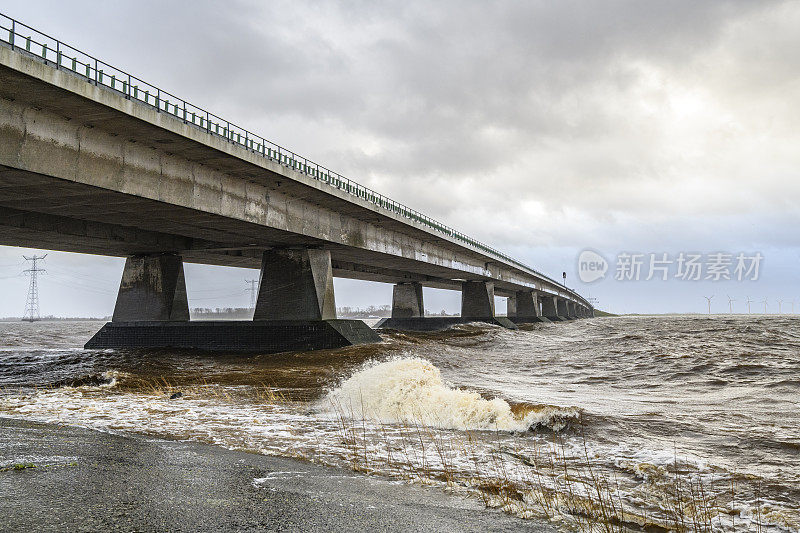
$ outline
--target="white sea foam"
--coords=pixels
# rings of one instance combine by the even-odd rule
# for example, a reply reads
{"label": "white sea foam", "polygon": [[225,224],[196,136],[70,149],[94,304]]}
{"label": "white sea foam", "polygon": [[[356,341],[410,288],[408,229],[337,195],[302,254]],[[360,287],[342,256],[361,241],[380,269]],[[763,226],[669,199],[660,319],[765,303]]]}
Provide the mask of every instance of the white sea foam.
{"label": "white sea foam", "polygon": [[440,370],[427,360],[419,358],[397,358],[384,362],[369,364],[354,374],[329,393],[318,405],[319,410],[337,416],[343,416],[386,423],[409,423],[446,429],[525,431],[538,427],[547,427],[557,431],[564,428],[570,420],[579,417],[578,409],[548,406],[528,409],[520,416],[516,416],[509,403],[499,398],[485,399],[478,392],[451,387],[443,381]]}

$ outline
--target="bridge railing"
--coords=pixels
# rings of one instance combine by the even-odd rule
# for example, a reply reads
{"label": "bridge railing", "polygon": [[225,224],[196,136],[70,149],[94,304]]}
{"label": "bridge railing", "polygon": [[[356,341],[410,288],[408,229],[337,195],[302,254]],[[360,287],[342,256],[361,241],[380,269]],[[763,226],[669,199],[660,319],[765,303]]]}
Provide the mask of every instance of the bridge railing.
{"label": "bridge railing", "polygon": [[547,276],[501,252],[411,208],[347,178],[340,174],[295,153],[130,74],[16,20],[0,13],[0,43],[10,47],[14,50],[40,60],[47,65],[79,77],[94,85],[117,92],[126,98],[151,107],[161,112],[171,115],[212,135],[220,137],[231,143],[402,217],[417,223],[550,282],[579,299],[583,298]]}

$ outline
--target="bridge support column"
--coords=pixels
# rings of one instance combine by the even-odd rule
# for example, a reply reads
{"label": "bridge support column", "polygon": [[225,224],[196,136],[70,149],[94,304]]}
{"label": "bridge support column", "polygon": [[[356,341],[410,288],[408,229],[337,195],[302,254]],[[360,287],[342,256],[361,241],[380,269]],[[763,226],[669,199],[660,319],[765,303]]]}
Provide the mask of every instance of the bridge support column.
{"label": "bridge support column", "polygon": [[494,282],[470,281],[464,281],[462,285],[461,317],[473,319],[493,319],[495,315],[494,296]]}
{"label": "bridge support column", "polygon": [[576,302],[567,300],[569,301],[566,302],[567,308],[567,318],[573,319],[577,318]]}
{"label": "bridge support column", "polygon": [[567,300],[556,296],[556,310],[558,317],[562,320],[566,320],[568,317]]}
{"label": "bridge support column", "polygon": [[484,322],[501,325],[511,329],[516,329],[516,325],[506,317],[495,317],[494,286],[494,282],[476,281],[464,281],[462,287],[461,318],[463,322]]}
{"label": "bridge support column", "polygon": [[[484,322],[503,326],[514,330],[517,326],[506,317],[495,317],[494,310],[494,282],[472,281],[462,282],[462,304],[460,317],[422,317],[422,305],[421,284],[418,293],[416,288],[397,288],[407,284],[399,284],[395,287],[392,317],[381,320],[375,328],[417,331],[432,331],[445,329],[457,324],[473,322]],[[411,308],[418,303],[420,307],[420,316],[395,316],[395,310],[398,297],[399,290],[405,306],[409,297],[412,301]],[[405,312],[406,307],[397,310]]]}
{"label": "bridge support column", "polygon": [[556,305],[556,297],[549,295],[545,294],[540,296],[542,316],[550,320],[558,320]]}
{"label": "bridge support column", "polygon": [[423,289],[421,283],[417,282],[410,282],[408,283],[399,283],[394,285],[393,290],[393,298],[391,316],[393,318],[403,318],[424,317]]}
{"label": "bridge support column", "polygon": [[189,321],[189,314],[182,258],[174,254],[162,254],[156,255],[127,257],[125,264],[112,319],[115,322],[148,321]]}
{"label": "bridge support column", "polygon": [[517,299],[516,295],[507,297],[507,317],[511,318],[517,315]]}
{"label": "bridge support column", "polygon": [[517,291],[514,300],[516,305],[513,314],[509,310],[509,319],[516,324],[530,323],[534,323],[543,321],[539,311],[539,304],[537,296],[533,291]]}
{"label": "bridge support column", "polygon": [[[86,344],[85,348],[172,348],[229,352],[252,352],[269,353],[337,348],[349,345],[380,341],[380,337],[361,320],[336,320],[332,272],[329,252],[321,250],[269,250],[263,255],[258,298],[253,321],[189,321],[182,264],[177,256],[160,256],[155,260],[148,259],[142,264],[129,260],[134,266],[126,268],[113,321],[108,323]],[[147,313],[133,311],[139,301],[150,302]]]}
{"label": "bridge support column", "polygon": [[330,252],[326,250],[312,250],[270,250],[263,253],[258,295],[253,320],[328,320],[336,318],[336,312]]}

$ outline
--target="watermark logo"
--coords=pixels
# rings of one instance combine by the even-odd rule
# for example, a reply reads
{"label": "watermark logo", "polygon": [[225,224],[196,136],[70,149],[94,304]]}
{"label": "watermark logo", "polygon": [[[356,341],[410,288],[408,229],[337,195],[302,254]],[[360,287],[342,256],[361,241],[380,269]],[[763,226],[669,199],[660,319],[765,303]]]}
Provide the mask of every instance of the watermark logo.
{"label": "watermark logo", "polygon": [[[683,281],[757,281],[761,274],[762,263],[764,258],[760,252],[749,253],[743,252],[717,252],[704,254],[692,252],[680,252],[679,254],[623,252],[617,255],[613,270],[613,278],[618,281],[645,281],[656,280],[665,281],[672,279]],[[610,265],[601,254],[592,250],[584,250],[578,256],[578,269],[579,279],[586,284],[605,278]]]}
{"label": "watermark logo", "polygon": [[578,257],[578,271],[579,279],[585,283],[590,283],[598,280],[604,278],[609,267],[608,263],[604,257],[598,253],[592,250],[583,250]]}

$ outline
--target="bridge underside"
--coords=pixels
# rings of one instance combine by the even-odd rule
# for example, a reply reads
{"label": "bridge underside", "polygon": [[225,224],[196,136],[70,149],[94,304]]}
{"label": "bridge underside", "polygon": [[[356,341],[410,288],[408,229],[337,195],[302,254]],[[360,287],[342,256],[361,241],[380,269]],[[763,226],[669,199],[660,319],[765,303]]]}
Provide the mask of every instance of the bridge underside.
{"label": "bridge underside", "polygon": [[460,290],[460,281],[453,281],[465,273],[390,255],[351,249],[322,240],[196,210],[183,208],[145,198],[15,169],[0,165],[0,245],[31,247],[54,250],[123,257],[164,252],[180,252],[185,262],[259,269],[263,251],[275,248],[322,248],[330,250],[335,277],[394,283],[405,281],[422,281],[425,286]]}

